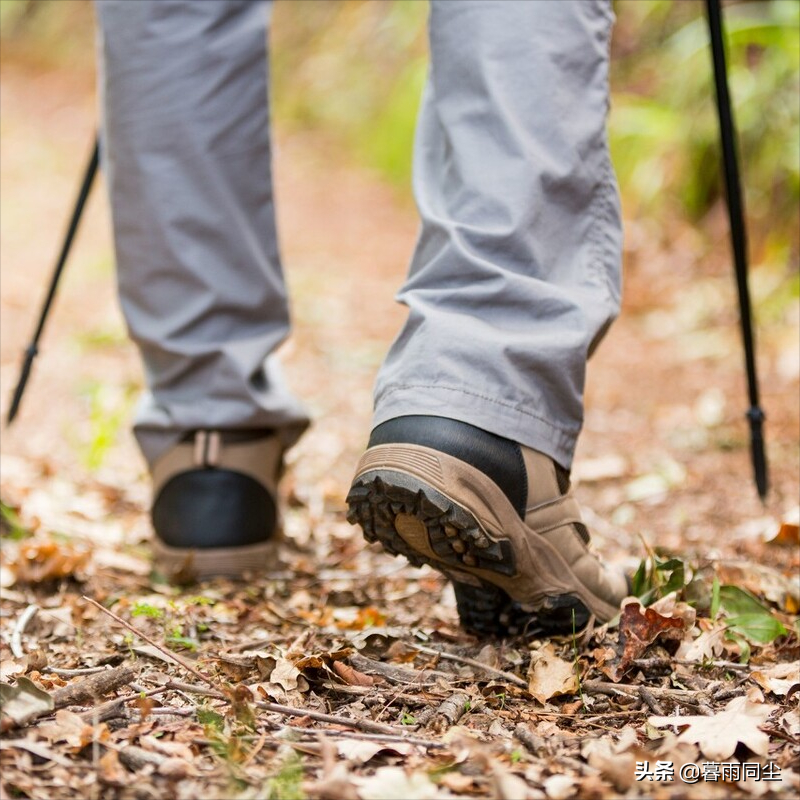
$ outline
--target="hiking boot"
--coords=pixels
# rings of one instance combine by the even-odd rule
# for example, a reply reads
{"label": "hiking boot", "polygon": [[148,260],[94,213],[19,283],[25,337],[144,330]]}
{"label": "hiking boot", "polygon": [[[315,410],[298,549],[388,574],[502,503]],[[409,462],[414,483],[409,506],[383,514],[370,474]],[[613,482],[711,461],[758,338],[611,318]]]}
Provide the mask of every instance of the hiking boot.
{"label": "hiking boot", "polygon": [[404,555],[414,566],[429,564],[453,580],[462,626],[482,634],[506,635],[531,626],[550,634],[584,627],[592,615],[600,622],[613,618],[630,588],[624,575],[603,565],[589,548],[589,536],[569,487],[568,473],[543,454],[467,424],[442,417],[408,416],[389,420],[373,430],[367,449],[359,462],[348,498],[348,522],[361,525],[367,541],[379,541],[388,553]]}
{"label": "hiking boot", "polygon": [[152,521],[156,536],[154,547],[157,569],[173,580],[181,582],[217,576],[241,576],[245,571],[266,568],[273,553],[278,523],[276,499],[278,479],[282,462],[282,445],[271,431],[233,431],[199,430],[190,433],[156,462],[152,470],[153,490]]}

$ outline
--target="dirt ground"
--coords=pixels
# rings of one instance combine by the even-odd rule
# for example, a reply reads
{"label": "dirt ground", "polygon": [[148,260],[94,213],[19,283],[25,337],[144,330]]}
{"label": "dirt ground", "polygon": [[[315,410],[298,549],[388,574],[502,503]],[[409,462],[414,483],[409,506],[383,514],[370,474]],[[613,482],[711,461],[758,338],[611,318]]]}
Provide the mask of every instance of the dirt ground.
{"label": "dirt ground", "polygon": [[[296,327],[282,353],[289,382],[310,407],[316,423],[292,453],[282,491],[288,538],[272,571],[248,581],[174,589],[150,571],[147,474],[128,428],[142,374],[117,307],[104,187],[96,187],[63,281],[19,419],[2,434],[1,496],[27,532],[4,529],[0,631],[3,684],[26,687],[24,675],[56,701],[2,728],[2,797],[322,797],[326,798],[453,797],[705,797],[794,795],[800,786],[797,654],[797,517],[800,462],[798,309],[759,331],[759,359],[772,485],[764,505],[752,485],[744,410],[748,405],[723,210],[708,224],[716,239],[712,249],[685,223],[626,219],[624,311],[590,364],[584,432],[573,472],[579,498],[604,557],[633,569],[653,550],[681,559],[688,574],[749,590],[786,633],[751,645],[750,659],[700,601],[695,620],[686,588],[661,603],[638,652],[623,651],[635,618],[551,643],[534,638],[482,642],[459,630],[452,592],[434,570],[414,570],[371,548],[344,519],[344,495],[370,429],[371,380],[404,315],[393,299],[412,249],[417,225],[412,202],[345,160],[323,136],[289,136],[278,130],[275,158],[279,226]],[[91,140],[96,113],[92,75],[30,71],[4,60],[0,125],[1,261],[0,409],[5,417],[25,343],[31,333]],[[782,780],[636,781],[637,762],[778,764]],[[97,675],[110,682],[81,695],[61,691]],[[717,635],[717,645],[691,650],[698,633]],[[731,748],[714,746],[725,732],[738,731]],[[686,717],[665,730],[658,717]],[[91,599],[114,611],[119,621],[104,614]],[[702,735],[701,717],[717,726]]]}

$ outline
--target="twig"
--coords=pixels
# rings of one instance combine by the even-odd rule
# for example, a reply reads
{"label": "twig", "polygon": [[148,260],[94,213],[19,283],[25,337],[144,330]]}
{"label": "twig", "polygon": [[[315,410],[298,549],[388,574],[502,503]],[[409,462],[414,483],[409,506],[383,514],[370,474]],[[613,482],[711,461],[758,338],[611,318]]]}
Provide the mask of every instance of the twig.
{"label": "twig", "polygon": [[[610,695],[621,694],[639,696],[640,685],[625,684],[590,680],[582,682],[582,688],[588,692]],[[654,697],[664,697],[669,699],[684,700],[696,703],[700,702],[696,696],[700,693],[687,690],[665,688],[661,687],[647,687]]]}
{"label": "twig", "polygon": [[673,659],[674,663],[681,665],[697,667],[710,667],[723,668],[735,671],[749,671],[751,667],[747,664],[741,664],[737,662],[733,662],[724,660],[708,661],[702,662],[699,664],[695,661],[677,659]]}
{"label": "twig", "polygon": [[[303,717],[326,723],[345,726],[368,732],[374,732],[386,734],[396,734],[396,729],[391,726],[369,720],[362,720],[338,717],[307,709],[302,709],[269,702],[255,700],[254,705],[258,708],[285,716]],[[178,690],[215,697],[219,699],[228,699],[222,691],[211,691],[184,683],[172,680],[167,683],[166,687]]]}
{"label": "twig", "polygon": [[462,716],[466,713],[468,706],[469,698],[467,694],[457,692],[445,700],[438,706],[429,726],[435,733],[442,733],[448,728],[456,724]]}
{"label": "twig", "polygon": [[453,682],[453,676],[444,672],[433,670],[419,670],[386,663],[368,658],[358,653],[353,653],[348,656],[348,660],[354,668],[367,674],[376,673],[393,683],[402,684],[412,684],[422,687],[426,685],[434,685],[431,681],[436,678],[441,678],[449,683]]}
{"label": "twig", "polygon": [[387,734],[360,733],[348,731],[326,730],[315,730],[307,732],[310,735],[326,735],[349,739],[371,741],[390,744],[398,743],[407,744],[429,748],[446,748],[448,744],[440,741],[436,741],[398,734],[391,735]]}
{"label": "twig", "polygon": [[46,666],[39,671],[42,673],[53,674],[59,677],[74,677],[86,675],[91,675],[106,671],[107,671],[107,667],[102,666],[96,667],[73,669],[66,669]]}
{"label": "twig", "polygon": [[27,626],[39,610],[38,606],[34,604],[29,604],[19,617],[15,625],[10,638],[9,646],[15,658],[21,658],[26,654],[22,645],[22,636]]}
{"label": "twig", "polygon": [[136,670],[130,666],[125,665],[112,669],[108,669],[61,688],[52,693],[55,710],[70,705],[76,705],[90,701],[94,701],[121,686],[130,684],[136,676]]}
{"label": "twig", "polygon": [[664,715],[664,711],[650,690],[647,687],[643,686],[639,686],[639,695],[654,714],[662,716]]}
{"label": "twig", "polygon": [[487,673],[500,677],[522,688],[528,689],[528,683],[517,675],[492,667],[477,660],[463,656],[457,655],[416,644],[410,645],[421,653],[439,657],[476,668],[482,670]]}

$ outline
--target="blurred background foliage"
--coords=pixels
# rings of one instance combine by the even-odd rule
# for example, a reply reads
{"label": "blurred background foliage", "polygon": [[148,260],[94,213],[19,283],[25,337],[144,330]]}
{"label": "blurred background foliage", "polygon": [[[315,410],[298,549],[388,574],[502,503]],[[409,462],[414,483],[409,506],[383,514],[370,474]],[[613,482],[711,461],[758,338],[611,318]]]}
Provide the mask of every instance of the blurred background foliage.
{"label": "blurred background foliage", "polygon": [[[427,68],[426,1],[413,0],[280,0],[273,7],[272,44],[273,115],[283,133],[321,133],[336,146],[337,155],[372,169],[408,198],[415,116]],[[704,4],[698,0],[615,0],[617,20],[612,48],[610,141],[627,219],[648,220],[648,230],[668,238],[671,226],[682,221],[704,230],[714,208],[719,209],[721,182],[718,137]],[[800,296],[798,202],[800,198],[800,2],[796,0],[761,0],[726,3],[729,73],[743,165],[752,262],[772,289],[765,294],[766,310],[776,305],[778,318]],[[0,33],[4,57],[36,67],[92,68],[92,7],[88,0],[0,0]]]}

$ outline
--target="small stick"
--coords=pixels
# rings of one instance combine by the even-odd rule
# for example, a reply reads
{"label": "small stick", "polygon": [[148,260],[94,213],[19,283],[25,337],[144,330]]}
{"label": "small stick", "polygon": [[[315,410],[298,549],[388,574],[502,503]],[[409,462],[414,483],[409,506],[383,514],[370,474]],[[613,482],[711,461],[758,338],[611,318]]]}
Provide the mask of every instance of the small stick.
{"label": "small stick", "polygon": [[528,683],[517,675],[490,666],[474,659],[449,653],[417,644],[410,645],[421,653],[439,657],[476,668],[488,673],[504,679],[522,688],[528,689]]}
{"label": "small stick", "polygon": [[464,693],[456,692],[441,703],[437,708],[429,726],[436,733],[442,733],[448,728],[456,724],[462,716],[466,713],[469,697]]}
{"label": "small stick", "polygon": [[101,672],[107,671],[107,668],[103,666],[88,668],[68,669],[46,666],[39,671],[42,673],[53,674],[59,677],[74,677],[86,675],[92,675]]}
{"label": "small stick", "polygon": [[385,734],[363,733],[348,731],[326,730],[317,730],[313,731],[309,731],[309,734],[334,736],[347,739],[371,741],[390,744],[396,743],[401,744],[408,744],[430,748],[443,748],[449,745],[444,742],[436,741],[397,734]]}
{"label": "small stick", "polygon": [[11,651],[15,658],[21,658],[26,654],[22,645],[22,636],[26,628],[29,623],[39,610],[38,606],[34,604],[29,604],[19,617],[12,632],[9,643]]}
{"label": "small stick", "polygon": [[664,711],[650,690],[647,687],[643,686],[639,686],[639,696],[654,714],[662,716],[664,715]]}
{"label": "small stick", "polygon": [[76,705],[90,701],[94,701],[114,690],[133,681],[136,676],[136,670],[130,666],[122,666],[112,669],[108,669],[56,690],[52,694],[55,710],[70,705]]}

